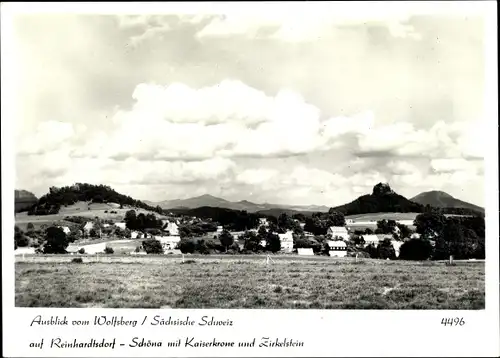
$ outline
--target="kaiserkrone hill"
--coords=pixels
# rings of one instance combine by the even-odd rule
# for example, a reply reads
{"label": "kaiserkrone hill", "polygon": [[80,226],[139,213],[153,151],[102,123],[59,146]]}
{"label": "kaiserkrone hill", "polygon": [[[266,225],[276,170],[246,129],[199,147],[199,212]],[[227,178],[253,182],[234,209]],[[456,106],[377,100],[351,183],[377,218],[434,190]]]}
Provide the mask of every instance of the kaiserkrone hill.
{"label": "kaiserkrone hill", "polygon": [[416,203],[423,205],[428,205],[437,208],[459,208],[468,209],[484,213],[484,208],[455,198],[447,193],[442,191],[427,191],[429,192],[424,192],[417,195],[410,200]]}
{"label": "kaiserkrone hill", "polygon": [[37,202],[25,209],[29,215],[46,215],[57,214],[62,206],[70,206],[78,202],[97,203],[116,203],[122,206],[127,206],[140,208],[151,211],[161,213],[162,209],[158,207],[153,207],[148,205],[143,202],[117,192],[108,186],[77,183],[73,185],[59,188],[55,187],[51,187],[48,193],[39,198]]}

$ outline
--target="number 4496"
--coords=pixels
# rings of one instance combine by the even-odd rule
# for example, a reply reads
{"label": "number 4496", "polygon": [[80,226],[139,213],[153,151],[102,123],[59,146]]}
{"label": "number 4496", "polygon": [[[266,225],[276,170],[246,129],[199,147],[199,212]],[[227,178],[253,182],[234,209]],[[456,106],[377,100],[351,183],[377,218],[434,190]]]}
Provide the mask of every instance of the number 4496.
{"label": "number 4496", "polygon": [[441,324],[445,326],[463,326],[465,323],[463,317],[457,317],[455,318],[442,318]]}

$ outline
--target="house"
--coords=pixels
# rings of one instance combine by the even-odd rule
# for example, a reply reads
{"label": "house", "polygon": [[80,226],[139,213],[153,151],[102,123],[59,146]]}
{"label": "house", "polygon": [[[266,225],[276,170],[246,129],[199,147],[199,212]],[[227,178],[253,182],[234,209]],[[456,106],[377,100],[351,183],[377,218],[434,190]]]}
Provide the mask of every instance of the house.
{"label": "house", "polygon": [[328,228],[327,233],[327,234],[331,235],[333,239],[337,239],[336,238],[343,240],[349,240],[349,234],[345,226],[332,226]]}
{"label": "house", "polygon": [[84,232],[88,234],[94,227],[94,223],[90,221],[86,223],[83,228]]}
{"label": "house", "polygon": [[69,227],[65,226],[58,226],[59,228],[63,230],[63,232],[67,235],[71,233],[71,231]]}
{"label": "house", "polygon": [[260,242],[260,246],[265,247],[266,247],[267,243],[267,241],[265,240],[261,240]]}
{"label": "house", "polygon": [[163,230],[168,231],[171,237],[172,236],[179,236],[179,228],[176,222],[168,222],[166,226],[164,226]]}
{"label": "house", "polygon": [[160,241],[164,250],[171,250],[175,249],[177,245],[180,241],[180,237],[179,236],[175,236],[169,235],[171,236],[155,236],[156,240]]}
{"label": "house", "polygon": [[102,225],[103,228],[107,228],[111,226],[110,224],[106,223]]}
{"label": "house", "polygon": [[347,256],[347,245],[344,241],[338,240],[332,240],[327,242],[329,247],[329,252],[330,256],[337,257],[343,257]]}
{"label": "house", "polygon": [[291,252],[293,249],[293,243],[294,245],[293,238],[293,232],[291,231],[287,231],[286,233],[282,234],[278,234],[279,237],[281,242],[281,250],[285,252]]}
{"label": "house", "polygon": [[134,239],[140,239],[144,237],[143,233],[135,231],[132,231],[131,234],[131,238]]}
{"label": "house", "polygon": [[216,234],[219,234],[223,232],[223,226],[217,226]]}
{"label": "house", "polygon": [[410,235],[410,239],[419,239],[421,238],[421,234],[417,233],[413,233]]}
{"label": "house", "polygon": [[399,257],[400,249],[403,243],[402,241],[391,240],[391,242],[395,250],[396,257]]}
{"label": "house", "polygon": [[114,223],[115,226],[121,228],[119,229],[125,230],[126,228],[126,223],[124,222],[117,222],[119,223]]}
{"label": "house", "polygon": [[314,256],[314,253],[312,248],[299,248],[297,249],[298,255],[303,256]]}
{"label": "house", "polygon": [[259,218],[259,226],[265,226],[265,227],[269,226],[268,220],[265,218]]}
{"label": "house", "polygon": [[304,229],[305,225],[305,223],[299,223],[299,226],[302,228],[300,229]]}
{"label": "house", "polygon": [[363,238],[365,242],[365,246],[372,244],[376,246],[380,243],[378,242],[381,241],[378,235],[372,234],[366,234],[361,236]]}

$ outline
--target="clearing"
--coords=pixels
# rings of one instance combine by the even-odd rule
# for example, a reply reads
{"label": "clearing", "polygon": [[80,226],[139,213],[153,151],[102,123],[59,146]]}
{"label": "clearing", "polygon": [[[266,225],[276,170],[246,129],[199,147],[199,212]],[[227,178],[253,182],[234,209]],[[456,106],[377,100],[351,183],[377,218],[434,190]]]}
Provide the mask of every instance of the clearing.
{"label": "clearing", "polygon": [[77,255],[83,258],[83,264],[70,263],[74,255],[33,255],[23,259],[17,257],[15,267],[15,301],[17,307],[92,307],[125,308],[277,308],[350,309],[485,309],[485,285],[484,262],[460,262],[455,266],[448,266],[443,262],[420,262],[398,261],[340,259],[327,257],[301,257],[286,255],[273,255],[274,264],[265,265],[265,256],[256,255],[242,256],[220,255],[186,255],[185,264],[179,255],[142,256],[106,255],[93,256]]}

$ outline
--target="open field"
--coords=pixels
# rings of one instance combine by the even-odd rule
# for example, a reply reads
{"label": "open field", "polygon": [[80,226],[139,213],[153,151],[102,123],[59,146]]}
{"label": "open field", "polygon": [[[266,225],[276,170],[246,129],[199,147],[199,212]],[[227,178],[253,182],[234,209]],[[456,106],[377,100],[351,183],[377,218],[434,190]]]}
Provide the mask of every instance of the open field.
{"label": "open field", "polygon": [[448,266],[441,262],[388,261],[365,259],[356,262],[352,259],[341,259],[326,257],[301,257],[286,255],[273,256],[274,263],[265,265],[265,256],[198,255],[186,256],[185,264],[178,255],[146,256],[139,257],[118,255],[82,256],[84,264],[69,263],[74,256],[66,255],[39,255],[16,259],[15,273],[16,307],[89,307],[134,308],[299,308],[326,309],[484,309],[485,299],[484,262],[458,262],[456,266]]}

